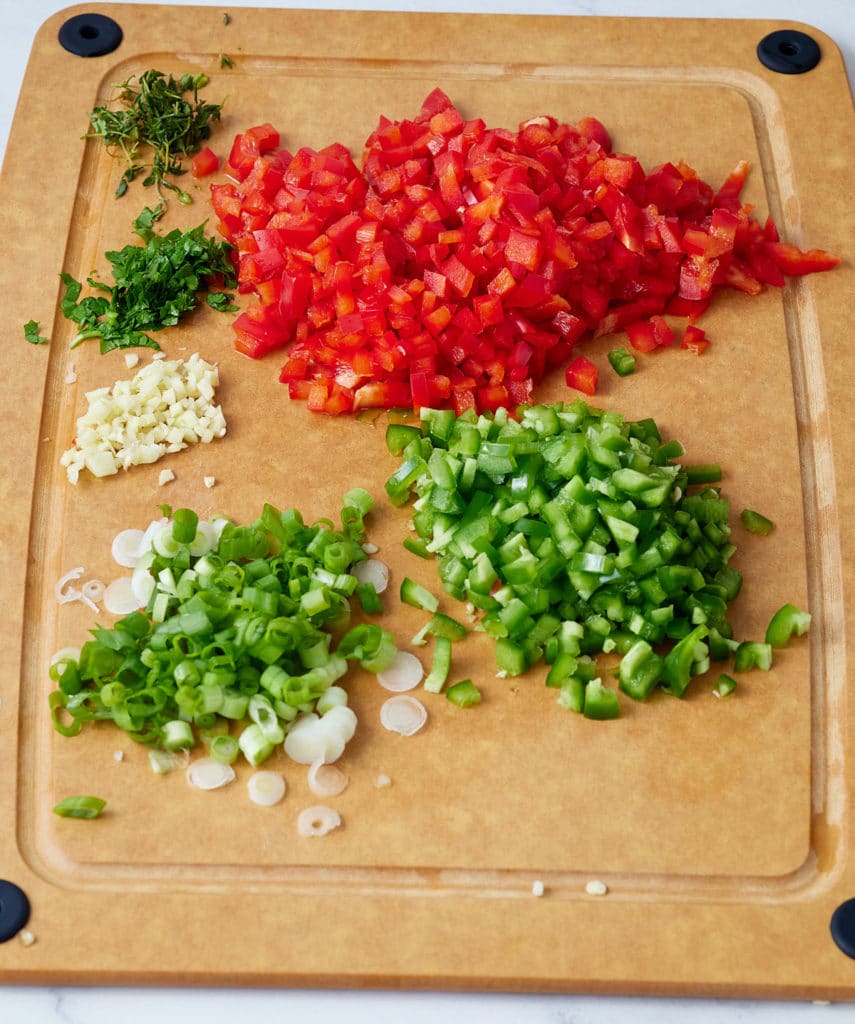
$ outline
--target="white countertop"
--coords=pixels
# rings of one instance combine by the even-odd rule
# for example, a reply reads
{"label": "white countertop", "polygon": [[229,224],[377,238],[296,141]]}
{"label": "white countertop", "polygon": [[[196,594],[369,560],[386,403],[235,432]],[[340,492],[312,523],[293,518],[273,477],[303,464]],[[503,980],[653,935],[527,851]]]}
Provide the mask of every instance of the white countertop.
{"label": "white countertop", "polygon": [[[308,1019],[318,1024],[347,1017],[348,1024],[383,1024],[405,1020],[410,1024],[443,1020],[473,1024],[660,1024],[796,1024],[835,1024],[855,1017],[853,1006],[723,1000],[437,993],[171,989],[34,988],[10,986],[0,989],[0,1022],[8,1024],[148,1024],[152,1020],[229,1024],[236,1019],[283,1021]],[[809,23],[834,38],[845,58],[851,82],[855,81],[855,24],[851,0],[707,0],[702,4],[684,0],[456,0],[297,0],[291,3],[274,0],[192,0],[198,5],[222,7],[282,7],[479,12],[617,16],[710,17],[792,20]],[[32,39],[44,20],[67,5],[58,0],[0,0],[4,20],[0,43],[0,157],[5,147]],[[159,0],[176,4],[185,0]]]}

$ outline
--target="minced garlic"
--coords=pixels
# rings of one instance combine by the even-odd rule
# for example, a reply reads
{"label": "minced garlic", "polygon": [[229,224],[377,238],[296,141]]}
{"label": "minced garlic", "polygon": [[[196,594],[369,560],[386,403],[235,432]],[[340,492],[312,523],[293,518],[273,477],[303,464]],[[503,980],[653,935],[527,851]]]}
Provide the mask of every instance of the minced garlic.
{"label": "minced garlic", "polygon": [[207,443],[226,434],[226,422],[221,408],[214,404],[214,396],[219,380],[217,367],[194,354],[187,360],[160,360],[143,367],[131,380],[119,380],[110,388],[102,388],[87,393],[88,411],[77,420],[74,445],[61,456],[61,464],[66,467],[69,481],[76,484],[84,467],[95,477],[109,476],[135,465],[153,463],[166,454],[177,452],[196,442]]}

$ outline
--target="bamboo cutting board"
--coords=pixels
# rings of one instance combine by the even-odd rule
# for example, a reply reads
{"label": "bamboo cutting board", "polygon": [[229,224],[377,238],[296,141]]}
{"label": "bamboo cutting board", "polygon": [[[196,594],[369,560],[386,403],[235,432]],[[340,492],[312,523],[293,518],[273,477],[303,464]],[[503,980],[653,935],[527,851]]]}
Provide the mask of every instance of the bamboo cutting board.
{"label": "bamboo cutting board", "polygon": [[[760,22],[239,10],[226,25],[220,9],[95,5],[56,14],[37,36],[3,168],[2,399],[7,438],[0,501],[6,513],[0,561],[4,613],[0,654],[0,879],[0,920],[19,890],[29,899],[32,945],[15,936],[0,944],[0,978],[7,982],[353,986],[847,998],[855,996],[853,702],[847,698],[854,593],[851,387],[852,106],[842,62],[832,42],[809,28]],[[131,243],[130,222],[152,198],[136,183],[122,201],[112,199],[122,166],[83,136],[88,111],[111,96],[113,84],[149,69],[208,72],[207,100],[228,98],[211,146],[224,158],[235,132],[271,120],[290,149],[343,141],[356,156],[379,116],[412,117],[433,87],[442,87],[465,115],[510,128],[539,113],[571,121],[594,115],[610,129],[616,150],[637,154],[646,168],[682,158],[715,186],[741,158],[753,164],[746,194],[761,217],[771,212],[785,240],[843,253],[841,267],[758,296],[722,295],[701,322],[714,342],[701,359],[675,349],[641,361],[639,373],[624,381],[604,371],[598,402],[634,418],[652,416],[693,462],[721,461],[732,506],[759,508],[777,523],[768,539],[733,528],[745,584],[732,615],[737,635],[756,636],[785,600],[812,610],[811,636],[783,651],[770,673],[752,673],[731,701],[714,700],[709,680],[694,682],[687,698],[627,706],[615,723],[590,722],[561,710],[537,669],[517,680],[495,679],[489,648],[474,634],[461,645],[455,671],[481,684],[485,702],[465,712],[436,697],[425,730],[406,740],[379,725],[380,691],[373,679],[354,674],[348,688],[361,725],[342,762],[351,784],[335,802],[345,826],[322,839],[300,839],[294,821],[311,798],[302,768],[277,759],[290,787],[282,805],[262,810],[245,798],[246,765],[234,785],[210,794],[191,790],[180,773],[155,777],[142,750],[108,727],[63,740],[50,727],[47,664],[56,648],[83,642],[94,617],[81,605],[58,606],[53,584],[74,565],[109,580],[111,539],[121,528],[147,525],[162,501],[250,521],[266,501],[300,508],[307,519],[336,515],[344,490],[363,485],[378,497],[395,464],[384,448],[382,423],[315,417],[283,394],[276,356],[253,363],[233,351],[228,318],[207,309],[159,338],[169,358],[198,353],[219,363],[227,438],[115,477],[69,484],[59,463],[90,390],[130,375],[121,354],[67,348],[72,326],[59,313],[60,270],[81,279],[104,266],[104,252]],[[371,533],[397,582],[407,574],[437,591],[435,568],[402,550],[408,512],[378,501]],[[759,40],[781,28],[803,28],[820,44],[821,62],[804,74],[775,73],[756,58]],[[58,44],[58,31],[73,14],[110,16],[122,29],[121,45],[104,56],[80,58]],[[61,797],[82,791],[106,797],[108,812],[92,823],[59,819],[50,810]],[[424,617],[390,597],[384,622],[405,644]],[[188,209],[171,202],[166,227],[213,219],[204,183]],[[37,319],[51,344],[26,346],[20,325]],[[549,402],[568,396],[559,373],[535,397]],[[615,339],[600,339],[585,351],[602,364]],[[167,464],[177,479],[159,488],[158,473]],[[605,897],[585,890],[594,878],[608,885]]]}

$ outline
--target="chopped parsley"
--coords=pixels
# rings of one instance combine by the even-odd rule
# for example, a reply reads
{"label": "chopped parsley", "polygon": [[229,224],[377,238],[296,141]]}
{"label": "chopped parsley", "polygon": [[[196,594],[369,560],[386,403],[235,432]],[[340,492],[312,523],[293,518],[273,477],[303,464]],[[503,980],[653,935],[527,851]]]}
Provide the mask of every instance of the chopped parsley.
{"label": "chopped parsley", "polygon": [[43,345],[48,343],[48,338],[39,334],[39,323],[34,320],[30,320],[24,326],[24,337],[27,342],[34,345]]}
{"label": "chopped parsley", "polygon": [[[176,324],[182,315],[196,308],[200,295],[213,280],[222,279],[228,288],[234,285],[234,270],[229,256],[230,245],[204,235],[205,222],[187,231],[175,229],[164,235],[156,234],[153,227],[164,213],[161,203],[155,209],[146,208],[132,224],[145,245],[129,245],[118,251],[107,252],[106,257],[113,267],[113,284],[108,284],[89,277],[86,283],[105,294],[81,298],[82,284],[66,273],[59,275],[66,288],[60,307],[64,316],[78,325],[79,331],[70,345],[74,347],[89,338],[99,338],[101,354],[116,349],[138,347],[160,348],[148,334]],[[223,294],[209,303],[215,310],[232,311],[230,296]]]}

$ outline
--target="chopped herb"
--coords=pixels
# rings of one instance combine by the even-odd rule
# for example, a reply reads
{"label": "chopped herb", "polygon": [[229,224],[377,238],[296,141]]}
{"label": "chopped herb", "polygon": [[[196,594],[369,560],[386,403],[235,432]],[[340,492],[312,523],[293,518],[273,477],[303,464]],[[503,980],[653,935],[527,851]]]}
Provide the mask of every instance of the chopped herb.
{"label": "chopped herb", "polygon": [[148,242],[154,235],[153,225],[162,218],[164,211],[164,207],[163,203],[159,203],[156,207],[152,208],[146,207],[132,223],[133,230],[143,241]]}
{"label": "chopped herb", "polygon": [[211,292],[206,297],[206,301],[209,306],[219,312],[232,312],[236,311],[240,308],[233,303],[233,296],[223,292]]}
{"label": "chopped herb", "polygon": [[[86,339],[98,337],[102,354],[115,349],[134,347],[160,348],[146,332],[159,330],[177,323],[182,315],[194,309],[210,281],[221,278],[230,286],[234,284],[234,272],[229,257],[229,244],[204,236],[205,223],[187,231],[176,229],[163,236],[154,233],[153,224],[162,217],[163,207],[161,203],[155,209],[146,208],[133,223],[135,231],[146,244],[142,246],[129,245],[118,251],[107,252],[106,257],[112,265],[114,283],[110,285],[89,277],[87,283],[108,295],[80,297],[83,285],[68,274],[59,275],[67,288],[60,305],[63,315],[78,325],[80,329],[70,345],[74,347]],[[214,309],[229,310],[222,298],[212,303]]]}
{"label": "chopped herb", "polygon": [[219,58],[219,66],[221,69],[226,68],[232,68],[234,64],[233,60],[228,55],[224,53],[220,53]]}
{"label": "chopped herb", "polygon": [[42,345],[48,343],[48,338],[39,334],[39,323],[34,320],[30,320],[24,326],[24,337],[27,342],[34,345]]}
{"label": "chopped herb", "polygon": [[223,15],[223,24],[227,26],[231,23],[231,17],[229,13],[225,12]]}
{"label": "chopped herb", "polygon": [[[129,184],[143,172],[147,172],[142,185],[171,190],[185,204],[192,202],[189,194],[166,177],[183,175],[182,159],[199,151],[211,134],[211,123],[220,119],[222,105],[202,102],[197,92],[208,83],[207,75],[185,73],[179,78],[151,69],[142,74],[136,87],[132,84],[133,76],[118,85],[117,110],[105,105],[97,107],[88,114],[92,130],[84,137],[101,139],[108,148],[119,151],[128,164],[116,191],[116,198],[126,193]],[[141,147],[153,150],[151,162],[139,162]]]}

